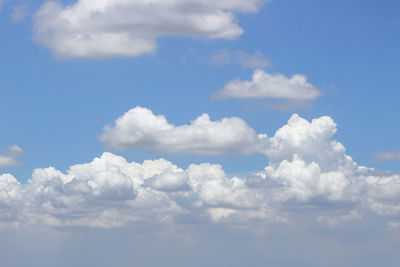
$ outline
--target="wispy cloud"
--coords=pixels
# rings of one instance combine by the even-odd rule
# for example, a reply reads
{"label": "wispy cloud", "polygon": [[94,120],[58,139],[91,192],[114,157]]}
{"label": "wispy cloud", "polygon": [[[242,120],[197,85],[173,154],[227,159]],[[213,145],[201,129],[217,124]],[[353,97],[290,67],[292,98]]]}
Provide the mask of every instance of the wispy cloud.
{"label": "wispy cloud", "polygon": [[268,61],[261,52],[256,52],[252,54],[241,50],[216,50],[218,51],[213,51],[207,61],[211,64],[217,66],[230,65],[234,64],[241,65],[248,68],[264,68],[270,65]]}
{"label": "wispy cloud", "polygon": [[400,152],[395,150],[391,151],[383,151],[375,153],[375,159],[379,161],[399,161],[400,159]]}

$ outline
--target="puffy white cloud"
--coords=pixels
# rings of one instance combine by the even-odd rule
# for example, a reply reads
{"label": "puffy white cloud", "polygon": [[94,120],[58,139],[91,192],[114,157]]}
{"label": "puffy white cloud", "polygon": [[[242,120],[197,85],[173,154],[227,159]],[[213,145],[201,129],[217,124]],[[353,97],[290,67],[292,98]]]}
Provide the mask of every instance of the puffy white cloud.
{"label": "puffy white cloud", "polygon": [[269,74],[262,70],[258,69],[254,71],[251,81],[242,81],[237,79],[228,83],[220,90],[214,93],[213,96],[218,99],[235,98],[263,98],[284,99],[294,101],[310,101],[315,99],[322,94],[316,87],[308,82],[306,76],[302,75],[296,74],[289,78],[281,74]]}
{"label": "puffy white cloud", "polygon": [[20,209],[21,201],[23,196],[20,189],[21,185],[11,174],[4,174],[0,176],[0,229],[3,223],[4,222],[13,226],[18,225],[17,220],[18,222],[18,213]]}
{"label": "puffy white cloud", "polygon": [[207,114],[203,114],[197,118],[188,125],[175,126],[169,123],[163,115],[154,115],[151,110],[140,107],[135,107],[116,120],[114,126],[105,126],[103,135],[99,139],[112,148],[124,149],[131,148],[141,148],[167,152],[177,152],[195,154],[215,154],[228,153],[249,154],[263,151],[264,135],[259,135],[240,118],[224,118],[218,121],[211,121]]}
{"label": "puffy white cloud", "polygon": [[155,52],[157,45],[156,39],[163,36],[185,36],[216,39],[234,39],[242,34],[243,30],[238,24],[234,13],[256,12],[265,0],[233,0],[222,1],[200,0],[106,0],[100,1],[78,0],[73,4],[65,7],[55,1],[46,2],[35,15],[34,37],[36,41],[48,47],[59,57],[112,57],[127,56],[132,57]]}
{"label": "puffy white cloud", "polygon": [[272,163],[279,163],[285,160],[291,160],[295,153],[302,159],[309,163],[313,161],[318,163],[323,170],[328,171],[335,170],[342,168],[343,170],[355,167],[354,163],[350,157],[345,154],[345,147],[339,142],[332,137],[337,132],[336,124],[330,117],[326,116],[314,119],[310,122],[296,114],[293,114],[285,126],[276,131],[275,135],[268,139],[268,145],[265,152]]}
{"label": "puffy white cloud", "polygon": [[20,183],[10,174],[4,174],[0,175],[0,206],[6,206],[10,205],[14,202],[20,200],[22,196],[21,195],[19,191]]}
{"label": "puffy white cloud", "polygon": [[[13,176],[6,174],[0,176],[0,208],[3,212],[0,221],[5,221],[10,223],[35,224],[50,227],[118,227],[138,221],[165,222],[171,222],[176,214],[189,214],[193,216],[208,217],[211,209],[229,209],[236,214],[252,211],[256,213],[262,206],[265,210],[265,204],[260,203],[261,196],[255,196],[240,178],[228,178],[220,166],[211,164],[191,165],[186,171],[163,159],[157,160],[148,160],[141,164],[127,162],[124,158],[105,152],[100,158],[96,158],[90,163],[74,165],[65,174],[53,168],[35,169],[27,184],[20,184]],[[211,220],[217,220],[214,210]],[[264,214],[263,210],[260,215]]]}
{"label": "puffy white cloud", "polygon": [[400,152],[395,150],[393,151],[384,151],[378,152],[375,154],[375,158],[379,161],[399,161],[400,159]]}
{"label": "puffy white cloud", "polygon": [[17,158],[23,154],[23,150],[18,146],[16,145],[14,145],[10,147],[8,152],[4,155],[0,155],[0,166],[14,166],[18,164],[17,159]]}
{"label": "puffy white cloud", "polygon": [[[39,225],[49,227],[97,227],[114,228],[139,222],[171,224],[179,222],[180,216],[186,216],[198,221],[224,224],[232,227],[251,228],[252,223],[295,223],[299,216],[307,216],[328,227],[335,227],[371,216],[384,216],[393,230],[400,211],[400,175],[381,171],[357,165],[346,153],[344,146],[334,139],[336,125],[330,117],[320,117],[309,122],[295,114],[270,138],[264,137],[263,150],[270,160],[264,170],[248,177],[228,177],[220,165],[207,163],[190,165],[187,169],[182,169],[165,159],[147,160],[142,163],[129,162],[122,157],[107,153],[89,163],[72,165],[67,172],[63,173],[53,168],[35,169],[27,184],[21,184],[12,176],[8,174],[0,175],[0,225],[20,226],[29,225]],[[136,108],[134,112],[144,112],[145,116],[139,121],[140,129],[161,129],[172,131],[177,128],[167,123],[164,117],[153,115],[148,109]],[[189,128],[194,126],[183,126]]]}
{"label": "puffy white cloud", "polygon": [[282,185],[284,189],[279,192],[281,197],[282,197],[286,200],[293,198],[303,201],[309,200],[315,197],[322,196],[326,197],[330,200],[338,200],[342,199],[345,190],[350,183],[343,173],[338,171],[334,172],[322,172],[320,166],[314,162],[307,164],[295,154],[292,161],[283,160],[275,169],[273,165],[266,167],[266,176]]}
{"label": "puffy white cloud", "polygon": [[258,52],[251,54],[241,50],[219,50],[217,51],[213,51],[211,55],[208,60],[210,64],[218,66],[224,65],[237,64],[250,68],[264,68],[271,64],[265,58],[262,53]]}

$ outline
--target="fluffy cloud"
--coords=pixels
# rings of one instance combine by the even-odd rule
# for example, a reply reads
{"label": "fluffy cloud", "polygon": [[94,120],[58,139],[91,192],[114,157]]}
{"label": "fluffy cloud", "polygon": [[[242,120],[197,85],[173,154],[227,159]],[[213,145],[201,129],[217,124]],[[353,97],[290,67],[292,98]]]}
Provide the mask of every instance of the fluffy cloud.
{"label": "fluffy cloud", "polygon": [[100,140],[106,143],[110,147],[122,149],[131,148],[142,148],[167,152],[176,152],[202,154],[213,154],[230,153],[249,154],[262,151],[264,142],[264,135],[257,135],[254,130],[247,125],[248,124],[239,118],[224,118],[218,121],[211,121],[207,114],[203,114],[197,118],[188,125],[175,126],[169,123],[163,115],[154,115],[151,110],[140,107],[135,107],[116,120],[114,126],[106,126]]}
{"label": "fluffy cloud", "polygon": [[[65,227],[92,227],[113,228],[140,222],[165,224],[184,223],[178,218],[191,218],[190,220],[205,223],[216,223],[234,227],[251,228],[252,223],[295,223],[299,216],[313,217],[315,222],[330,227],[336,227],[369,216],[385,216],[389,229],[395,229],[397,219],[400,214],[400,175],[360,166],[347,155],[344,146],[334,139],[336,125],[330,117],[320,117],[310,122],[294,114],[284,126],[276,131],[273,137],[264,137],[263,150],[270,160],[264,170],[247,177],[228,177],[220,165],[207,163],[190,165],[187,169],[183,169],[164,159],[147,160],[142,163],[130,162],[119,156],[107,152],[89,163],[71,166],[67,172],[63,173],[53,168],[36,169],[26,184],[21,184],[10,174],[0,175],[0,225],[20,226],[36,225],[54,228]],[[147,126],[170,131],[175,128],[168,124],[163,116],[154,116],[148,109],[136,108],[134,112],[143,112],[151,117],[142,117]]]}
{"label": "fluffy cloud", "polygon": [[220,1],[200,0],[108,0],[101,1],[79,0],[70,6],[63,6],[57,2],[51,1],[44,4],[34,17],[34,36],[35,40],[51,49],[58,57],[112,57],[127,56],[132,57],[155,52],[157,45],[156,41],[158,37],[167,36],[187,36],[200,38],[221,39],[234,39],[242,34],[243,30],[237,23],[234,13],[256,12],[265,0],[249,0],[245,1],[237,0]]}
{"label": "fluffy cloud", "polygon": [[15,145],[14,145],[10,147],[8,152],[4,155],[0,155],[0,166],[14,166],[18,164],[17,159],[18,157],[22,155],[23,151],[19,146]]}
{"label": "fluffy cloud", "polygon": [[225,216],[216,216],[216,209],[222,210],[226,209],[238,215],[243,211],[259,211],[259,196],[253,195],[240,178],[228,178],[219,165],[205,164],[189,166],[188,170],[183,170],[163,159],[146,161],[142,164],[127,162],[124,158],[105,152],[100,158],[96,158],[90,163],[74,165],[65,174],[53,168],[36,169],[27,184],[20,184],[11,174],[4,174],[0,176],[0,208],[3,212],[0,220],[25,224],[37,224],[49,227],[101,227],[106,228],[117,227],[130,223],[141,221],[149,221],[163,223],[172,221],[174,215],[183,214],[195,215],[197,212],[199,217],[208,216],[209,212],[213,213],[212,219],[216,221]]}
{"label": "fluffy cloud", "polygon": [[281,74],[269,74],[262,70],[258,69],[254,71],[251,81],[242,81],[238,79],[227,83],[224,88],[214,93],[214,97],[219,99],[234,98],[264,98],[285,99],[293,101],[310,101],[315,99],[322,93],[314,86],[307,82],[307,78],[303,75],[296,74],[289,78]]}

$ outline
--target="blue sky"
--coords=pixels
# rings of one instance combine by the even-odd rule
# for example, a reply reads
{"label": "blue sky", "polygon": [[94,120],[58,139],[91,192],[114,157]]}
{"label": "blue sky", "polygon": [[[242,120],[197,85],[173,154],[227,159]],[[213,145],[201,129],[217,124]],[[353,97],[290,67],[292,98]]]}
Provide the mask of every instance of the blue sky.
{"label": "blue sky", "polygon": [[[244,212],[243,203],[218,206],[215,201],[201,199],[191,204],[170,193],[185,186],[174,184],[179,178],[157,174],[141,184],[163,194],[183,209],[187,208],[192,219],[201,221],[201,229],[180,223],[175,210],[170,212],[174,226],[161,224],[149,227],[140,238],[148,241],[145,251],[163,230],[157,228],[180,229],[188,236],[177,241],[169,238],[162,246],[168,246],[169,240],[182,246],[188,237],[195,239],[193,251],[203,244],[207,245],[214,231],[221,232],[221,243],[214,243],[217,253],[211,257],[222,264],[228,264],[222,259],[239,249],[228,245],[230,238],[238,238],[255,250],[245,249],[246,261],[257,266],[268,262],[260,253],[262,246],[270,247],[267,233],[262,241],[245,229],[254,224],[275,230],[277,219],[288,215],[288,226],[270,238],[287,240],[292,233],[298,237],[293,244],[279,240],[279,255],[291,253],[304,238],[312,240],[303,259],[296,251],[294,258],[279,266],[291,266],[297,261],[306,266],[317,266],[334,257],[333,251],[326,253],[326,259],[309,259],[312,250],[318,242],[337,248],[348,231],[354,232],[354,255],[343,266],[364,262],[356,248],[365,232],[374,232],[379,237],[369,237],[371,242],[384,239],[384,248],[399,242],[388,237],[400,228],[397,209],[400,198],[397,191],[400,151],[398,62],[400,58],[400,2],[392,0],[319,1],[315,0],[221,1],[220,8],[209,1],[178,0],[174,5],[155,1],[154,8],[148,8],[146,1],[129,0],[124,7],[119,0],[105,8],[86,0],[51,2],[40,1],[4,0],[0,12],[0,126],[0,175],[10,173],[20,184],[21,199],[33,189],[25,186],[35,169],[53,167],[69,177],[56,174],[65,186],[74,179],[79,181],[92,178],[85,172],[72,170],[71,166],[90,162],[105,152],[113,153],[103,161],[115,162],[117,154],[132,163],[163,158],[182,169],[189,180],[196,176],[189,167],[203,163],[221,164],[229,184],[236,175],[251,189],[251,177],[264,180],[253,183],[266,188],[269,179],[291,189],[286,204],[264,200],[272,209],[269,214],[255,219],[247,213],[252,222],[233,222],[229,215]],[[96,234],[109,241],[113,238],[106,231],[115,231],[123,246],[131,241],[121,237],[122,230],[102,230],[90,224],[74,228],[63,219],[77,212],[71,205],[69,213],[59,217],[38,206],[35,216],[48,215],[60,220],[57,227],[41,222],[27,222],[26,212],[9,199],[0,199],[5,205],[4,213],[16,213],[15,221],[22,225],[39,225],[54,238],[54,232],[69,230],[73,235],[92,227],[85,242],[91,247],[96,241]],[[304,164],[314,174],[312,162],[318,165],[322,174],[328,173],[335,178],[317,178],[332,185],[341,180],[344,187],[326,187],[305,181],[299,192],[297,180],[308,175],[292,166],[293,173],[284,172],[284,162]],[[390,189],[377,190],[355,200],[345,196],[358,191],[350,186],[367,177],[378,180],[367,186],[373,188],[382,178]],[[318,123],[305,127],[305,121],[293,119],[293,129],[282,135],[274,132],[286,125],[294,112],[308,121],[319,118]],[[14,250],[35,254],[27,245],[22,249],[18,238],[6,227],[3,233],[15,245]],[[186,207],[203,201],[203,212],[211,217],[193,218],[195,212]],[[125,196],[125,189],[116,193],[103,184],[102,192],[111,198]],[[190,124],[205,112],[209,115],[209,126]],[[298,214],[308,205],[313,206],[309,211],[321,225]],[[74,238],[68,237],[59,253],[73,250]],[[135,224],[127,219],[122,228],[135,237]],[[295,87],[289,80],[295,74],[307,80]],[[116,120],[130,110],[132,114],[126,116],[126,125],[119,127]],[[192,259],[188,257],[168,266],[186,266]],[[395,254],[389,249],[376,252],[395,260]],[[214,98],[216,91],[227,91],[225,99]],[[259,83],[251,78],[258,69],[263,80]],[[8,257],[8,266],[19,266],[16,258]],[[215,199],[231,203],[228,196],[217,195]],[[249,266],[236,258],[231,266]],[[334,139],[344,145],[345,152],[335,146]],[[359,169],[361,165],[370,168],[368,176]],[[51,261],[37,259],[43,266],[51,266]],[[340,220],[347,222],[339,230],[335,228]],[[226,245],[233,250],[222,251],[218,244]],[[158,122],[162,114],[170,124]],[[390,207],[378,199],[391,199]],[[218,16],[215,20],[206,20],[209,14]],[[335,241],[330,242],[328,236],[335,232]],[[39,180],[53,175],[37,174]],[[374,249],[363,244],[362,252]],[[82,9],[73,9],[83,3],[88,5]],[[300,145],[294,145],[293,140],[304,140]],[[362,224],[361,229],[353,230],[356,223]],[[245,208],[261,214],[258,208]],[[88,215],[95,209],[88,204]],[[219,26],[227,13],[231,16]],[[135,188],[139,182],[130,177]],[[187,182],[194,191],[195,182]],[[198,252],[197,256],[210,252],[206,250]],[[332,131],[334,120],[338,132]],[[267,140],[256,134],[267,134]],[[140,197],[138,190],[132,197]],[[121,266],[129,266],[121,259]],[[111,131],[103,130],[107,124]],[[146,137],[134,137],[140,133]]]}

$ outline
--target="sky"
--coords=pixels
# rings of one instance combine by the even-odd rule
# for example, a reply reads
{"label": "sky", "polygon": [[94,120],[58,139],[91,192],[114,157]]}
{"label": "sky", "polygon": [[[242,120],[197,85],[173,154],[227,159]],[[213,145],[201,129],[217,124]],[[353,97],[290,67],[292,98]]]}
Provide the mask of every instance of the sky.
{"label": "sky", "polygon": [[11,266],[246,266],[397,266],[400,232],[400,144],[398,63],[400,58],[400,2],[392,0],[325,0],[223,0],[219,1],[201,0],[64,0],[52,1],[0,0],[0,265]]}

